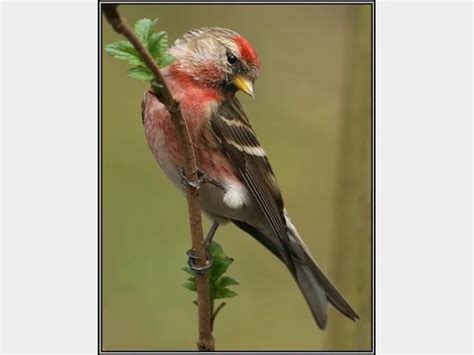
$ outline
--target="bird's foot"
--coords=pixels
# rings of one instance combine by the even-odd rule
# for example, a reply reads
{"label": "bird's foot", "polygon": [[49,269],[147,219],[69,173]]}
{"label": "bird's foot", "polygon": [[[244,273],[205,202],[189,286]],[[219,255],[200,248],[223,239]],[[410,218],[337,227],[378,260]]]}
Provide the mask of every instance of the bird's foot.
{"label": "bird's foot", "polygon": [[206,248],[206,264],[203,266],[197,266],[196,261],[200,259],[195,253],[193,249],[187,250],[186,254],[188,257],[188,266],[189,266],[191,270],[198,274],[206,274],[213,264],[213,258],[211,254],[210,253],[208,248]]}
{"label": "bird's foot", "polygon": [[179,172],[181,178],[185,185],[193,188],[199,190],[202,186],[205,183],[209,183],[222,189],[224,189],[224,187],[219,183],[215,180],[208,177],[205,173],[198,169],[197,172],[198,179],[195,181],[191,181],[187,178],[185,173],[184,168],[181,168]]}
{"label": "bird's foot", "polygon": [[180,176],[183,182],[186,186],[191,187],[198,190],[201,188],[202,184],[206,182],[207,181],[207,177],[206,176],[203,172],[199,170],[197,171],[198,179],[195,181],[191,181],[187,178],[183,167],[179,171]]}

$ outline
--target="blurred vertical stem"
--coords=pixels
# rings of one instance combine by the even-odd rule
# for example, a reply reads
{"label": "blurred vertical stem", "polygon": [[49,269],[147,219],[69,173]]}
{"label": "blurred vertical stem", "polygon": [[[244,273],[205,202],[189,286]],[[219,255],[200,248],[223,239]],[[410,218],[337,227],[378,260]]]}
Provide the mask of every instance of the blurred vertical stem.
{"label": "blurred vertical stem", "polygon": [[327,340],[327,349],[351,349],[370,350],[371,317],[371,115],[371,10],[369,5],[346,6],[346,50],[343,66],[343,78],[338,150],[338,162],[336,175],[337,187],[335,195],[336,223],[335,237],[332,249],[333,257],[332,269],[337,285],[345,285],[344,294],[361,318],[359,322],[354,323],[342,317],[332,317],[330,326],[333,330]]}
{"label": "blurred vertical stem", "polygon": [[[198,180],[197,170],[194,152],[192,143],[186,123],[182,116],[179,104],[173,97],[157,65],[149,52],[143,45],[126,22],[120,15],[117,10],[117,5],[103,4],[102,7],[103,12],[108,21],[116,32],[125,36],[132,44],[142,57],[145,63],[155,77],[155,80],[158,85],[152,85],[154,91],[160,101],[166,107],[175,126],[180,143],[184,159],[184,166],[186,178],[190,181],[194,182]],[[208,274],[196,274],[196,279],[198,299],[198,309],[199,337],[197,345],[199,351],[213,351],[215,346],[212,331],[210,286]],[[199,203],[199,193],[197,188],[189,186],[187,195],[189,218],[192,241],[192,247],[198,257],[198,266],[203,267],[206,262],[206,252],[203,243],[203,233],[201,215]]]}

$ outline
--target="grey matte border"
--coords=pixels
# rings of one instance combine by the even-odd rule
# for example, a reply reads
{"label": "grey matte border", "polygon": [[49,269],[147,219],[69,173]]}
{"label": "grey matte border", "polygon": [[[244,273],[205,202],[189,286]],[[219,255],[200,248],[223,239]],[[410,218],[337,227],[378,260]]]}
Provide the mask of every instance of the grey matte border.
{"label": "grey matte border", "polygon": [[304,4],[327,4],[325,3],[334,4],[375,4],[375,0],[353,0],[347,1],[333,0],[317,1],[319,0],[311,1],[292,1],[284,0],[262,1],[249,1],[229,0],[225,1],[219,0],[210,0],[206,1],[194,0],[181,0],[171,1],[149,0],[99,0],[99,3],[129,4],[194,4],[192,3],[201,4],[225,4],[229,3],[240,4],[277,4],[281,3],[289,5]]}
{"label": "grey matte border", "polygon": [[321,355],[328,354],[326,355],[339,354],[375,354],[375,352],[367,351],[221,351],[209,352],[187,351],[127,351],[100,351],[99,354],[134,354],[138,355],[147,354],[168,354],[172,355],[177,354],[200,353],[221,354],[225,355],[230,354],[256,354],[260,355],[267,354],[316,354]]}
{"label": "grey matte border", "polygon": [[371,121],[371,199],[371,222],[372,228],[371,232],[372,244],[372,320],[371,324],[372,332],[371,345],[372,351],[349,350],[345,351],[329,351],[325,350],[317,351],[227,351],[216,351],[212,354],[332,354],[376,354],[375,298],[375,271],[376,259],[375,250],[376,246],[375,233],[375,132],[376,125],[375,118],[375,6],[375,0],[360,0],[340,1],[336,0],[290,1],[281,0],[265,1],[249,1],[229,0],[225,1],[213,0],[208,1],[190,0],[163,1],[157,0],[98,0],[98,96],[98,145],[99,149],[98,164],[98,264],[98,343],[97,354],[173,354],[204,353],[197,351],[186,351],[154,350],[150,351],[128,350],[118,351],[114,350],[102,351],[102,65],[102,15],[101,4],[148,5],[152,4],[163,5],[167,4],[196,5],[229,4],[254,5],[371,5],[372,10],[371,37],[371,96],[372,100]]}

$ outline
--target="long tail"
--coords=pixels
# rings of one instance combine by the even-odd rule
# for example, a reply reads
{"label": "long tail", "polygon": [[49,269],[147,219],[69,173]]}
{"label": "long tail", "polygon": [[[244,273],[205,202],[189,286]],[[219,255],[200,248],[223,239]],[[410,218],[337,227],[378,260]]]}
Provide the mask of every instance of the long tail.
{"label": "long tail", "polygon": [[295,279],[305,298],[318,325],[321,329],[325,329],[327,325],[327,301],[334,306],[337,310],[350,319],[354,321],[360,318],[359,317],[342,295],[328,279],[312,259],[310,255],[307,255],[307,265],[296,263],[297,276]]}
{"label": "long tail", "polygon": [[[337,310],[350,319],[354,321],[360,318],[349,304],[335,287],[323,273],[317,265],[303,241],[299,236],[291,221],[287,218],[288,231],[291,242],[290,249],[292,253],[296,271],[293,275],[308,305],[317,324],[320,329],[324,330],[327,325],[327,303],[332,304]],[[278,239],[268,237],[258,230],[250,225],[239,221],[233,220],[234,224],[251,235],[282,261],[283,261],[280,251],[282,247],[278,245]]]}

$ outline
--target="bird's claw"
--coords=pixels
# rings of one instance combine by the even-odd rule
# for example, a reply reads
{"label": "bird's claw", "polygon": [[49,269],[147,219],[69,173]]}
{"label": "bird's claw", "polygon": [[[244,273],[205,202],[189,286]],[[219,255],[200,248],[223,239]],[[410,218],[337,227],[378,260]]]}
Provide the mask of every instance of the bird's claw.
{"label": "bird's claw", "polygon": [[203,172],[199,170],[197,171],[198,179],[195,181],[191,181],[187,178],[185,173],[184,168],[181,168],[179,172],[182,180],[186,185],[195,189],[198,190],[201,188],[202,184],[208,181],[208,180],[206,176]]}
{"label": "bird's claw", "polygon": [[207,247],[206,250],[206,265],[205,265],[201,267],[196,265],[196,260],[200,259],[195,253],[193,249],[187,250],[186,254],[188,257],[188,266],[189,266],[191,270],[198,274],[206,274],[213,264],[213,258],[208,249]]}
{"label": "bird's claw", "polygon": [[208,183],[213,185],[223,190],[224,188],[220,183],[213,179],[208,177],[205,173],[198,169],[197,172],[198,179],[195,181],[190,181],[186,176],[184,168],[181,168],[179,171],[180,176],[184,184],[197,190],[201,188],[204,183]]}

